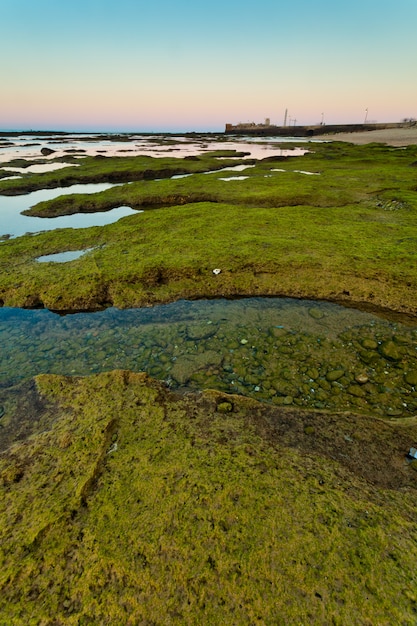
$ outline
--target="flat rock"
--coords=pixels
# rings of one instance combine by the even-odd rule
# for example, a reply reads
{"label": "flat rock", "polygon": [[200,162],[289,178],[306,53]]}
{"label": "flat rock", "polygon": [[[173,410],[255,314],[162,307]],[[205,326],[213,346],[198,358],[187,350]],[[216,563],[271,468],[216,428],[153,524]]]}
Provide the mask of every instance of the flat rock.
{"label": "flat rock", "polygon": [[199,323],[191,325],[187,327],[187,338],[194,340],[199,340],[206,339],[212,336],[216,333],[217,328],[215,324],[209,324],[206,322],[202,322],[204,323]]}
{"label": "flat rock", "polygon": [[388,360],[397,361],[401,359],[401,355],[396,344],[392,340],[388,340],[383,342],[379,347],[379,351],[382,356]]}
{"label": "flat rock", "polygon": [[173,379],[180,385],[188,382],[192,374],[200,370],[203,370],[211,366],[217,366],[221,365],[223,358],[221,354],[213,350],[199,354],[193,355],[183,355],[178,357],[170,373]]}

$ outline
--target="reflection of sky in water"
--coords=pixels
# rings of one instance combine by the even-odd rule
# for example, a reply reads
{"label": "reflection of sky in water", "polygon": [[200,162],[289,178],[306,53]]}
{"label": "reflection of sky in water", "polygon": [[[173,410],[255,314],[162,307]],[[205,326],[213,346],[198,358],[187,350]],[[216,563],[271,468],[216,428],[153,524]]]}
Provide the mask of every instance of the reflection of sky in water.
{"label": "reflection of sky in water", "polygon": [[63,263],[72,261],[77,259],[94,249],[92,248],[88,248],[83,250],[69,251],[37,257],[36,261],[41,262],[52,262]]}
{"label": "reflection of sky in water", "polygon": [[27,173],[41,173],[53,171],[62,169],[68,167],[72,167],[79,166],[76,164],[58,163],[50,162],[52,163],[38,164],[32,165],[25,168],[13,167],[4,167],[3,169],[6,171],[20,173],[24,174]]}
{"label": "reflection of sky in water", "polygon": [[[219,150],[233,150],[250,153],[246,157],[260,159],[275,155],[284,156],[297,156],[305,152],[304,148],[282,149],[279,144],[291,141],[291,138],[276,139],[247,137],[236,139],[220,135],[213,137],[191,138],[183,136],[151,136],[131,135],[128,141],[112,141],[99,135],[92,135],[46,136],[17,136],[6,138],[0,138],[0,161],[11,174],[10,179],[16,173],[35,173],[58,170],[71,164],[55,163],[53,159],[64,156],[73,157],[73,150],[82,150],[84,155],[128,156],[145,155],[155,157],[170,156],[179,158],[198,155],[208,151]],[[110,188],[112,184],[98,184],[94,185],[75,185],[69,188],[62,189],[42,190],[19,196],[0,196],[0,235],[20,236],[24,234],[69,227],[80,228],[111,223],[134,212],[130,207],[122,207],[106,212],[87,214],[79,214],[54,218],[44,218],[24,216],[20,213],[41,201],[72,193],[93,193]],[[13,167],[6,164],[14,158],[23,158],[28,160],[43,159],[46,164],[34,164],[26,168]],[[46,147],[53,149],[53,153],[46,157],[41,154],[41,149]],[[236,171],[243,170],[246,166],[236,166]],[[297,139],[297,143],[304,144],[303,140]]]}
{"label": "reflection of sky in water", "polygon": [[220,178],[217,180],[228,181],[238,181],[245,180],[249,177],[245,176],[236,176],[234,177],[226,177]]}
{"label": "reflection of sky in water", "polygon": [[[116,369],[144,371],[174,388],[182,387],[197,389],[208,388],[242,394],[276,404],[342,410],[353,408],[357,411],[388,416],[414,415],[417,407],[416,390],[403,376],[414,361],[417,334],[414,328],[388,322],[373,315],[329,303],[275,298],[251,298],[238,300],[183,301],[141,309],[119,310],[111,308],[101,312],[59,316],[45,310],[34,311],[0,308],[0,386],[7,386],[42,372],[75,375],[83,375]],[[402,361],[392,364],[375,347],[395,342],[397,333],[402,347]],[[376,343],[372,352],[372,365],[365,366],[361,346],[364,339]]]}
{"label": "reflection of sky in water", "polygon": [[[208,151],[219,150],[233,150],[250,152],[247,158],[256,158],[260,159],[275,155],[298,155],[303,153],[306,149],[284,150],[276,143],[292,143],[305,144],[307,140],[290,138],[263,138],[245,137],[237,139],[219,135],[215,138],[190,138],[182,136],[156,136],[148,137],[137,135],[131,136],[129,141],[112,141],[104,138],[94,140],[94,135],[74,135],[63,137],[52,135],[48,137],[27,137],[23,136],[11,137],[8,147],[0,146],[0,163],[9,161],[14,158],[37,159],[44,158],[48,160],[64,156],[74,156],[70,151],[76,149],[84,151],[88,155],[104,154],[108,156],[127,156],[146,155],[156,157],[165,157],[170,156],[179,158],[198,155]],[[41,149],[45,147],[53,149],[54,153],[46,157],[41,154]]]}
{"label": "reflection of sky in water", "polygon": [[63,189],[51,189],[35,191],[29,194],[17,196],[0,196],[0,236],[8,234],[14,237],[20,236],[29,232],[34,233],[46,230],[53,230],[57,228],[82,228],[105,225],[116,221],[122,217],[133,214],[138,212],[126,206],[103,212],[70,215],[53,218],[43,218],[21,215],[21,212],[42,201],[51,199],[58,196],[76,193],[91,193],[107,190],[115,185],[107,183],[76,185]]}

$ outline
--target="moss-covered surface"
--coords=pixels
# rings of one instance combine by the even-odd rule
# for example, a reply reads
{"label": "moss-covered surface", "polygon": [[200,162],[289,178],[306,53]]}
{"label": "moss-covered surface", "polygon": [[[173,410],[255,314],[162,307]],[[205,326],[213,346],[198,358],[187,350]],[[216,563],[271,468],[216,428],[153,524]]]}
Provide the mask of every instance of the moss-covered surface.
{"label": "moss-covered surface", "polygon": [[270,407],[245,398],[208,391],[196,396],[177,396],[143,375],[119,371],[85,378],[39,376],[31,386],[3,392],[2,403],[6,425],[0,432],[1,518],[0,625],[128,624],[266,624],[415,624],[417,607],[416,582],[417,537],[415,507],[417,472],[404,458],[416,430],[412,421],[389,423],[350,414],[334,415]]}
{"label": "moss-covered surface", "polygon": [[33,161],[18,159],[0,165],[0,171],[3,175],[10,176],[10,172],[1,169],[1,165],[5,166],[22,167],[44,162],[50,163],[59,162],[68,162],[71,166],[56,171],[41,173],[24,173],[22,178],[0,181],[0,195],[19,195],[42,189],[66,187],[80,183],[93,183],[108,182],[117,183],[141,180],[153,180],[159,178],[167,178],[171,176],[217,169],[240,163],[240,159],[236,161],[236,157],[243,155],[233,150],[220,150],[207,153],[198,157],[192,156],[183,158],[167,157],[156,158],[149,156],[137,156],[107,157],[103,155],[84,157],[82,162],[71,156],[59,157],[48,161],[40,159]]}
{"label": "moss-covered surface", "polygon": [[[286,295],[365,304],[415,314],[417,310],[415,298],[417,280],[415,215],[417,208],[417,146],[397,149],[379,145],[358,146],[335,144],[315,144],[314,152],[301,157],[267,159],[242,172],[219,172],[206,175],[198,174],[182,179],[137,182],[85,197],[67,196],[37,207],[36,212],[56,214],[68,212],[104,210],[124,204],[137,208],[159,208],[125,218],[109,226],[86,229],[59,230],[3,242],[0,246],[0,301],[9,306],[45,306],[52,309],[91,309],[112,304],[123,307],[172,301],[182,297],[254,295]],[[73,182],[94,181],[94,158],[84,166],[31,177],[41,186],[51,186],[68,174]],[[94,252],[68,264],[37,264],[36,256],[95,246]],[[169,159],[177,162],[176,170],[197,172],[231,164],[212,155],[201,159]],[[127,168],[122,175],[130,179],[129,157],[101,159],[109,172],[103,177],[120,176],[119,168]],[[0,194],[15,188],[21,183],[11,180],[0,183]],[[227,181],[218,179],[242,175],[248,176],[247,180]],[[160,159],[151,159],[155,164],[152,176],[158,171]],[[222,269],[220,274],[212,275],[215,268]],[[136,169],[143,178],[145,169]]]}
{"label": "moss-covered surface", "polygon": [[[118,371],[83,378],[42,375],[22,385],[0,390],[0,626],[112,624],[140,625],[309,624],[369,625],[416,624],[417,533],[415,521],[416,462],[408,463],[405,453],[416,444],[416,417],[389,419],[287,405],[294,372],[289,368],[281,375],[283,407],[215,390],[179,396],[144,374]],[[123,307],[207,296],[282,295],[339,300],[416,314],[416,270],[417,147],[398,150],[378,145],[323,144],[304,157],[263,161],[243,172],[197,173],[230,165],[215,154],[199,159],[87,158],[76,168],[0,182],[0,193],[11,194],[80,182],[139,181],[90,196],[66,196],[34,208],[36,214],[51,215],[102,210],[126,204],[146,211],[105,227],[57,230],[0,243],[0,301],[3,305],[88,310],[113,304]],[[366,366],[384,365],[412,401],[416,386],[412,341],[384,341],[376,332],[358,341],[354,332],[344,338],[358,348],[364,366],[359,373],[332,361],[325,368],[309,361],[304,366],[310,390],[323,379],[319,391],[336,388],[342,381],[373,396],[373,380]],[[69,264],[36,263],[39,255],[94,247],[94,251]],[[281,361],[300,347],[277,330],[270,339],[280,347]],[[258,383],[243,362],[227,364],[225,371],[241,369],[242,392]],[[157,180],[178,173],[194,173],[185,179]],[[207,386],[207,374],[197,372],[196,385]],[[361,412],[365,399],[353,394],[355,408]],[[175,374],[182,380],[188,373],[175,362]],[[247,180],[224,181],[220,178],[247,175]],[[246,351],[246,338],[238,338],[238,351]],[[206,348],[218,355],[218,344]]]}

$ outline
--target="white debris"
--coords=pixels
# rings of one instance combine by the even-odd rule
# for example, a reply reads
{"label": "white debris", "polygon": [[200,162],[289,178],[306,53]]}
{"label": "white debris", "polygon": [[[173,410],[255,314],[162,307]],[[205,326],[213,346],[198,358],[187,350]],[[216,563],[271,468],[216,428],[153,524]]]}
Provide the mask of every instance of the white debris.
{"label": "white debris", "polygon": [[118,448],[117,442],[114,442],[111,446],[107,453],[108,454],[113,453],[111,452],[115,452],[119,449]]}

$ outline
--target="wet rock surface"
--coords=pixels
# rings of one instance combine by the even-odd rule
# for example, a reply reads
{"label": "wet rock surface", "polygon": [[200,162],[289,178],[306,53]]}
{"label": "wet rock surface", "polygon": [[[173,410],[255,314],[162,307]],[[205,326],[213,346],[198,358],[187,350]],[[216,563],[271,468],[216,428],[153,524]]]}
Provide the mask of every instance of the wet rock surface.
{"label": "wet rock surface", "polygon": [[[173,622],[182,624],[192,605],[194,623],[223,623],[225,606],[230,616],[235,615],[235,599],[250,606],[238,623],[249,623],[253,605],[262,597],[262,609],[271,624],[276,621],[277,603],[286,623],[295,623],[300,611],[299,584],[303,585],[305,613],[312,624],[322,621],[323,610],[317,602],[319,592],[344,601],[332,604],[338,609],[341,623],[349,623],[358,603],[357,579],[376,579],[379,585],[366,590],[367,616],[372,609],[372,623],[409,623],[414,612],[413,579],[416,550],[414,497],[416,488],[415,460],[407,464],[404,454],[415,431],[414,420],[388,422],[350,412],[339,414],[272,405],[214,390],[178,395],[148,376],[120,370],[87,377],[40,376],[26,384],[3,392],[8,426],[0,431],[0,509],[0,549],[4,574],[1,585],[0,610],[7,624],[35,623],[110,623],[172,622],[172,606],[180,616]],[[217,597],[220,582],[232,590],[212,620],[200,600],[203,594]],[[177,594],[177,581],[190,576],[190,571],[202,572],[194,581],[192,595]],[[273,552],[276,577],[264,565]],[[137,603],[138,589],[144,589],[145,602]],[[249,580],[239,574],[247,565]],[[381,610],[381,595],[389,599]],[[292,557],[291,570],[287,570],[289,552]],[[320,568],[312,567],[320,554]]]}

